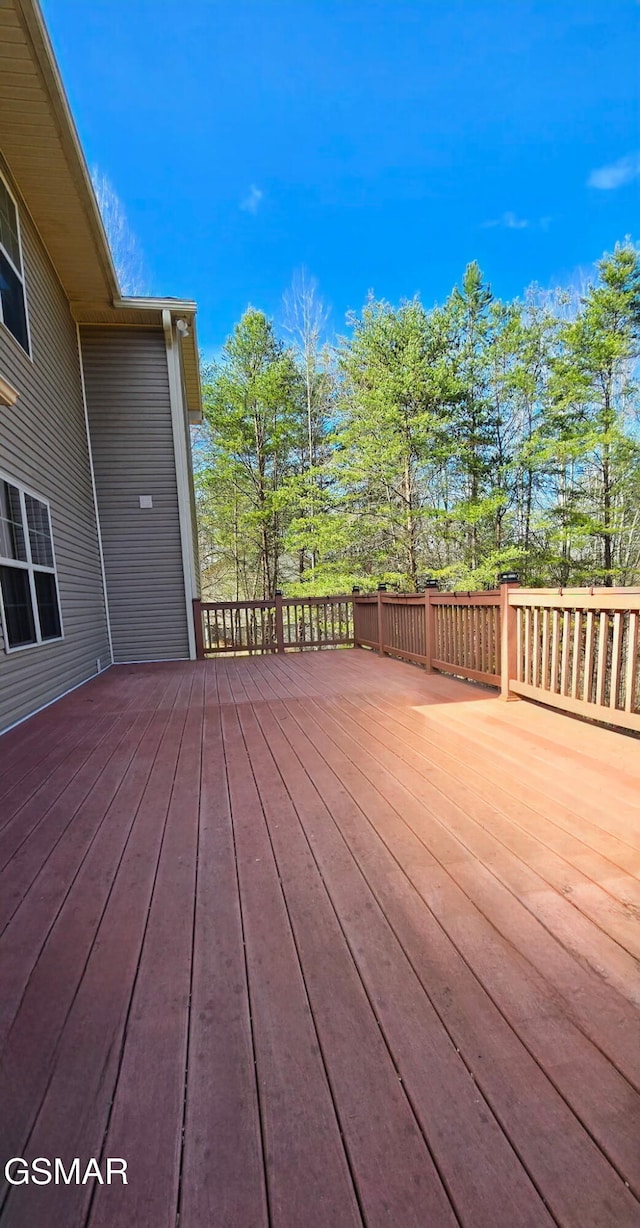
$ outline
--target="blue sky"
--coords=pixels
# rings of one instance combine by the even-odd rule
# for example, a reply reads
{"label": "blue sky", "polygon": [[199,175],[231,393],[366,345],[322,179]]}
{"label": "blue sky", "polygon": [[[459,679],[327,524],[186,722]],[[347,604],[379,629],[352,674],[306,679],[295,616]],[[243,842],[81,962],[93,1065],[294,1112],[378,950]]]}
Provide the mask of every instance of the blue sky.
{"label": "blue sky", "polygon": [[109,176],[144,254],[149,292],[197,298],[201,346],[214,353],[249,302],[275,316],[294,270],[303,265],[317,278],[337,332],[343,329],[346,310],[359,308],[369,290],[394,302],[419,292],[426,303],[444,299],[469,260],[477,258],[497,295],[514,296],[533,280],[546,286],[565,281],[628,233],[637,238],[640,195],[640,102],[638,86],[640,4],[632,0],[255,0],[90,0],[44,0],[44,10],[88,161]]}

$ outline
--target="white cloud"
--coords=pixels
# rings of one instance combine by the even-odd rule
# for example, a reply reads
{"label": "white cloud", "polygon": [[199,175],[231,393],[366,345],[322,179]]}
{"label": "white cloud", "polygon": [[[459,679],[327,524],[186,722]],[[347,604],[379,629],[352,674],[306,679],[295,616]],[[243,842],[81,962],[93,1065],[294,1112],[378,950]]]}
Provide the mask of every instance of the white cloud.
{"label": "white cloud", "polygon": [[532,220],[518,217],[516,213],[512,211],[506,211],[498,218],[489,220],[481,224],[486,228],[504,228],[514,230],[522,230],[530,228],[547,230],[551,221],[551,217],[543,217],[536,220]]}
{"label": "white cloud", "polygon": [[530,223],[528,219],[524,219],[518,218],[516,214],[511,211],[507,211],[502,216],[501,222],[507,229],[524,229],[529,227]]}
{"label": "white cloud", "polygon": [[588,186],[602,190],[614,190],[630,182],[636,178],[640,177],[640,151],[628,155],[612,163],[592,171],[587,181]]}
{"label": "white cloud", "polygon": [[257,213],[264,196],[264,192],[254,184],[252,184],[246,197],[240,203],[240,209],[254,215]]}
{"label": "white cloud", "polygon": [[106,174],[97,167],[93,167],[91,173],[93,187],[107,235],[117,274],[120,288],[125,295],[138,295],[147,296],[151,293],[145,259],[137,239],[128,221],[124,205]]}

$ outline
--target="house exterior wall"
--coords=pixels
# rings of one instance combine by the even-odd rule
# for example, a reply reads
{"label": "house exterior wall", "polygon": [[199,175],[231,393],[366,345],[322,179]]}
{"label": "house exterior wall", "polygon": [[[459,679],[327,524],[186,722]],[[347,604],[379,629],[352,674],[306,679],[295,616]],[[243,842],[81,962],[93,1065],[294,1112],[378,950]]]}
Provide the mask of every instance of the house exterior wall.
{"label": "house exterior wall", "polygon": [[[190,652],[184,575],[166,343],[162,329],[84,326],[81,330],[82,356],[105,566],[112,638],[116,662],[189,658]],[[140,495],[152,496],[153,508],[140,508]]]}
{"label": "house exterior wall", "polygon": [[64,639],[8,652],[0,641],[0,731],[97,673],[97,660],[103,668],[111,662],[81,380],[76,328],[65,296],[52,265],[0,155],[0,167],[18,201],[31,343],[31,359],[0,323],[0,373],[20,395],[11,409],[0,404],[0,469],[7,477],[31,489],[50,503]]}

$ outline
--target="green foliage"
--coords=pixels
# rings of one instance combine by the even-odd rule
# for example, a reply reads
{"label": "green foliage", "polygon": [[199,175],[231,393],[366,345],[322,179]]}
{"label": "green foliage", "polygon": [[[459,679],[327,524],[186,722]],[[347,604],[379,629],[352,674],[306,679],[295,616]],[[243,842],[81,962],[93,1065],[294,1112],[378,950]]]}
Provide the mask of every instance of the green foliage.
{"label": "green foliage", "polygon": [[290,458],[299,440],[299,418],[296,405],[300,392],[299,375],[292,357],[276,337],[271,323],[262,313],[249,308],[225,345],[221,361],[206,372],[204,387],[209,446],[197,480],[202,523],[208,523],[204,554],[209,561],[204,580],[209,583],[208,567],[226,589],[231,576],[235,596],[262,597],[274,591],[280,580],[282,521],[287,501],[283,487],[290,470]]}
{"label": "green foliage", "polygon": [[410,591],[430,574],[452,589],[491,586],[501,570],[517,568],[526,584],[637,583],[640,578],[640,456],[637,371],[640,348],[640,258],[628,240],[598,262],[597,275],[579,300],[563,291],[547,296],[532,288],[522,301],[496,301],[477,264],[471,264],[444,304],[427,310],[417,298],[396,306],[370,298],[360,314],[349,317],[350,332],[331,349],[322,340],[327,314],[304,277],[289,299],[288,347],[265,315],[249,308],[225,345],[220,362],[204,372],[208,436],[197,475],[201,546],[207,591],[226,597],[265,597],[281,586],[292,594],[349,591],[353,585],[373,589],[380,581]]}

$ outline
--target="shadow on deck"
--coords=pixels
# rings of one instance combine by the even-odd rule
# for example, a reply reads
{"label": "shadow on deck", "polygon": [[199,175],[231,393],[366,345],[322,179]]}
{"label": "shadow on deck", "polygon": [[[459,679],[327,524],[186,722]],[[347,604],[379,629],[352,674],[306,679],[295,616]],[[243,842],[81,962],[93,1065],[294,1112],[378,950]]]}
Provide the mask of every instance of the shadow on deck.
{"label": "shadow on deck", "polygon": [[157,666],[117,667],[5,736],[0,745],[0,941],[3,1157],[125,1158],[129,1183],[7,1187],[0,1222],[8,1228],[175,1228],[245,1228],[455,1228],[623,1227],[640,1224],[640,1052],[637,1004],[640,899],[639,744],[526,703],[503,704],[486,691],[357,650]]}

